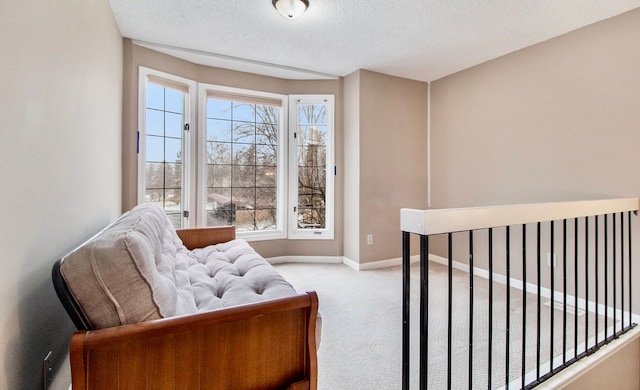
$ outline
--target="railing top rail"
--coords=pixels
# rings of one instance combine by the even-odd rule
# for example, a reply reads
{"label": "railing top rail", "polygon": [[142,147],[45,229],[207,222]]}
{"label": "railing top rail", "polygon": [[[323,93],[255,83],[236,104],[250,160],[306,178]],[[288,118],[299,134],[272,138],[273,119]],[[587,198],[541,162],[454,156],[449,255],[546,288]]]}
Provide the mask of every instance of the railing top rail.
{"label": "railing top rail", "polygon": [[489,228],[583,217],[629,211],[637,211],[640,207],[640,198],[621,198],[613,199],[527,204],[481,207],[421,210],[405,208],[401,209],[401,230],[407,232],[423,235],[427,235],[465,231]]}

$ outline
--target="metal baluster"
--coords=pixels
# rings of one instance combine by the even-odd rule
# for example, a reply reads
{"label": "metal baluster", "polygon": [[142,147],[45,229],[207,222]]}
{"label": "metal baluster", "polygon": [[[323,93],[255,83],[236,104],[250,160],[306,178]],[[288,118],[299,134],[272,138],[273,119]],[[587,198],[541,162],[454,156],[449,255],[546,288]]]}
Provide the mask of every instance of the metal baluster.
{"label": "metal baluster", "polygon": [[506,226],[506,245],[505,252],[506,258],[506,323],[505,336],[506,340],[505,357],[505,386],[508,390],[509,380],[510,356],[510,316],[511,306],[510,283],[510,226]]}
{"label": "metal baluster", "polygon": [[452,339],[453,335],[452,328],[453,317],[452,316],[453,294],[453,290],[452,286],[453,282],[452,275],[453,264],[452,243],[452,233],[448,233],[448,345],[447,368],[447,379],[448,389],[452,389]]}
{"label": "metal baluster", "polygon": [[487,388],[490,389],[492,388],[492,364],[493,324],[493,229],[489,228],[488,233],[489,231],[489,308],[488,351],[488,384]]}
{"label": "metal baluster", "polygon": [[625,248],[624,247],[624,233],[625,229],[624,218],[624,214],[622,211],[620,214],[621,229],[620,232],[620,245],[621,259],[620,257],[621,273],[620,277],[621,285],[620,289],[621,301],[620,307],[621,309],[621,330],[623,330],[625,326],[624,325],[625,292],[624,267]]}
{"label": "metal baluster", "polygon": [[588,215],[585,219],[585,283],[585,351],[588,351],[589,347],[588,345],[589,333],[589,297],[589,269],[588,265],[589,255],[589,218]]}
{"label": "metal baluster", "polygon": [[429,294],[428,271],[429,266],[428,262],[429,244],[429,236],[425,235],[420,235],[420,277],[421,281],[420,310],[420,354],[419,358],[420,366],[420,370],[419,379],[420,389],[427,389],[428,385],[428,317],[428,302]]}
{"label": "metal baluster", "polygon": [[613,278],[612,280],[613,286],[613,336],[617,336],[616,328],[616,324],[617,316],[616,312],[617,304],[617,292],[616,269],[616,265],[617,253],[616,255],[617,248],[616,244],[617,238],[617,222],[616,213],[613,213],[612,216],[613,220],[612,227],[612,232],[613,236],[612,243],[613,248],[612,251],[612,268]]}
{"label": "metal baluster", "polygon": [[536,368],[536,378],[540,380],[540,375],[541,335],[541,224],[539,221],[537,224],[537,337]]}
{"label": "metal baluster", "polygon": [[598,317],[599,313],[598,307],[599,293],[599,266],[598,262],[599,258],[599,217],[597,214],[595,217],[595,235],[594,239],[595,243],[595,253],[594,257],[595,269],[595,338],[594,347],[598,345],[599,321]]}
{"label": "metal baluster", "polygon": [[567,225],[567,221],[565,218],[563,221],[562,235],[563,237],[563,319],[562,358],[563,364],[566,364],[566,360],[567,330],[566,331],[567,325],[567,260],[566,262],[567,255],[567,235],[566,231]]}
{"label": "metal baluster", "polygon": [[578,251],[579,247],[578,242],[578,237],[579,227],[578,218],[574,218],[574,237],[573,235],[574,243],[574,359],[577,358],[578,352],[578,298],[579,292],[578,285],[579,281],[578,272],[579,268]]}
{"label": "metal baluster", "polygon": [[473,387],[473,330],[474,304],[474,262],[473,239],[473,231],[469,231],[469,330],[468,341],[469,345],[468,360],[468,388],[471,390]]}
{"label": "metal baluster", "polygon": [[555,239],[554,241],[555,232],[554,221],[550,221],[550,249],[551,253],[550,266],[550,289],[551,287],[550,296],[551,299],[550,304],[550,370],[548,371],[553,372],[554,343],[554,327],[555,289],[555,271],[554,273],[555,265],[554,261],[555,259]]}
{"label": "metal baluster", "polygon": [[525,386],[526,358],[526,306],[527,284],[527,269],[526,265],[527,259],[526,234],[526,224],[522,224],[522,269],[523,289],[522,298],[523,302],[522,307],[523,307],[522,322],[522,343],[521,350],[522,348],[521,377],[521,387],[524,388]]}
{"label": "metal baluster", "polygon": [[410,233],[402,231],[402,245],[403,281],[403,344],[402,367],[402,390],[409,390],[409,354],[410,318]]}
{"label": "metal baluster", "polygon": [[[629,326],[632,326],[633,323],[632,318],[632,229],[631,210],[628,213],[628,222],[629,220],[628,227],[628,275],[629,287],[628,285],[629,293],[629,301],[628,305],[629,309]],[[635,212],[637,216],[637,211]]]}
{"label": "metal baluster", "polygon": [[608,254],[608,216],[606,213],[604,216],[604,322],[604,337],[603,341],[607,341],[608,327]]}

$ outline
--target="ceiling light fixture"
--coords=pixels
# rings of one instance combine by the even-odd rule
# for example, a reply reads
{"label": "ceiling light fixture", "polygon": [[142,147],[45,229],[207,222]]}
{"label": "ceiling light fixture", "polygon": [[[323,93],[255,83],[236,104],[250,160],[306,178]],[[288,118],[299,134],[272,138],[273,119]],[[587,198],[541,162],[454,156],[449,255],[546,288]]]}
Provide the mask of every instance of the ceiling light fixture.
{"label": "ceiling light fixture", "polygon": [[305,12],[309,5],[309,0],[272,0],[272,4],[280,14],[284,17],[288,19],[294,19],[300,16]]}

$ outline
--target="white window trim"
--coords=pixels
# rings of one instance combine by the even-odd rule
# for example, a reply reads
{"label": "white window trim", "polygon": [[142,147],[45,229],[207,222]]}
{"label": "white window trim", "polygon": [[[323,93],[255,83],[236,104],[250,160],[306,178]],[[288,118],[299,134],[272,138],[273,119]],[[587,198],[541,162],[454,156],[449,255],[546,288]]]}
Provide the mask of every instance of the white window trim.
{"label": "white window trim", "polygon": [[[146,141],[146,100],[147,84],[150,76],[168,81],[168,85],[175,82],[187,90],[185,100],[183,125],[188,123],[193,130],[193,121],[196,117],[196,92],[197,85],[195,81],[141,66],[139,70],[138,123],[138,192],[138,203],[143,203],[145,199],[146,180],[145,175]],[[195,204],[195,195],[191,189],[191,183],[194,179],[195,173],[191,168],[195,157],[191,151],[195,145],[195,137],[191,136],[192,130],[183,133],[182,155],[185,156],[183,164],[183,174],[181,212],[190,211]],[[195,227],[195,218],[187,218],[182,216],[182,227]]]}
{"label": "white window trim", "polygon": [[[237,238],[242,238],[248,241],[256,241],[282,239],[287,239],[287,225],[286,221],[287,213],[286,207],[287,203],[287,161],[288,157],[286,143],[286,137],[288,125],[288,96],[279,94],[256,91],[202,83],[198,83],[198,149],[196,153],[198,157],[197,194],[196,200],[198,205],[205,205],[206,183],[206,114],[207,96],[209,91],[214,91],[242,95],[263,97],[282,101],[282,108],[280,114],[279,138],[277,156],[278,161],[277,176],[278,193],[277,208],[277,229],[257,231],[236,231]],[[206,206],[198,211],[197,220],[198,226],[206,226]]]}
{"label": "white window trim", "polygon": [[[289,239],[320,239],[333,240],[335,235],[334,216],[334,206],[335,202],[334,193],[336,167],[335,162],[335,100],[334,95],[301,94],[297,95],[289,95],[289,156],[295,156],[289,159],[289,197],[290,201],[288,211]],[[298,173],[297,154],[297,140],[293,137],[297,129],[297,102],[308,104],[323,103],[328,105],[327,153],[326,158],[327,171],[326,176],[326,206],[325,229],[298,229],[297,220],[297,214],[293,209],[297,208],[298,192],[297,177]]]}

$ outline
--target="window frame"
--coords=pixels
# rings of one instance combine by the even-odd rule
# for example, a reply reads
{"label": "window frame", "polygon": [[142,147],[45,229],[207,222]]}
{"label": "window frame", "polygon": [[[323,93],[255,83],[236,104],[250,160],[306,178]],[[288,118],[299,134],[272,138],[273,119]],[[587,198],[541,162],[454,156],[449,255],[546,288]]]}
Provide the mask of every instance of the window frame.
{"label": "window frame", "polygon": [[192,128],[193,121],[196,117],[196,89],[197,85],[195,81],[141,66],[138,73],[138,121],[137,144],[137,167],[138,171],[137,178],[138,187],[137,192],[137,200],[139,204],[145,202],[146,186],[146,124],[147,88],[149,82],[171,89],[180,90],[184,93],[183,106],[182,141],[181,149],[182,157],[182,175],[181,198],[181,227],[192,227],[196,218],[191,218],[191,208],[194,204],[194,195],[191,188],[194,177],[193,162],[193,143],[194,139],[191,135],[192,130],[185,130],[186,123]]}
{"label": "window frame", "polygon": [[[288,238],[296,240],[301,239],[333,240],[335,236],[334,216],[335,208],[335,177],[336,173],[335,156],[335,97],[331,94],[290,94],[289,99],[289,169],[288,178],[289,184],[288,231]],[[327,108],[326,169],[325,178],[326,182],[325,193],[325,228],[298,229],[297,215],[298,201],[298,178],[297,139],[295,134],[298,130],[298,104],[317,104],[320,103],[325,104]]]}
{"label": "window frame", "polygon": [[258,99],[262,98],[281,101],[281,106],[278,133],[277,160],[277,167],[276,176],[277,180],[276,223],[277,229],[253,231],[237,231],[235,235],[248,241],[287,239],[286,209],[287,205],[287,162],[288,156],[286,144],[288,121],[288,95],[279,94],[203,83],[198,83],[198,118],[197,173],[196,201],[200,208],[197,214],[197,226],[206,226],[207,221],[206,210],[206,170],[207,116],[207,100],[211,92],[230,96],[237,95],[240,101],[244,97],[254,97]]}

